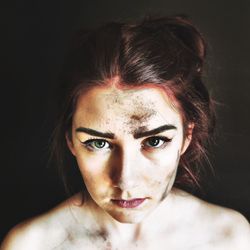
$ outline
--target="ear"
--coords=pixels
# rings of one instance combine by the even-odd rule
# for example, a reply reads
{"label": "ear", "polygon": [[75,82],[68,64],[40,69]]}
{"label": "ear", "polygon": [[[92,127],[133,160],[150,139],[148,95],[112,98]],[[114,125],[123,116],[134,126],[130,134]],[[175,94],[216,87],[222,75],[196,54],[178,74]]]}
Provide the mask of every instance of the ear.
{"label": "ear", "polygon": [[184,154],[190,144],[191,140],[192,140],[192,136],[194,127],[194,123],[189,123],[187,128],[185,134],[182,147],[181,151],[181,155]]}
{"label": "ear", "polygon": [[69,149],[74,156],[76,156],[76,154],[72,140],[73,139],[70,139],[68,134],[66,131],[65,136],[65,137],[67,144],[67,145]]}

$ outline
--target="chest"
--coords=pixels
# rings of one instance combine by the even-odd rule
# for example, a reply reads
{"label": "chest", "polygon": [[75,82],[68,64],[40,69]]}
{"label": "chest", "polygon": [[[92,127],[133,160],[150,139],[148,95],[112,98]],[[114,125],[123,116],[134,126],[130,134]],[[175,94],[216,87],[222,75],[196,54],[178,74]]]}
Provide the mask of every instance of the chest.
{"label": "chest", "polygon": [[108,240],[109,239],[97,238],[98,237],[82,239],[67,240],[53,249],[58,250],[100,250],[122,250],[126,249],[135,250],[169,250],[203,250],[216,249],[212,246],[211,242],[205,239],[204,240],[198,240],[194,238],[189,238],[189,240],[184,237],[179,238],[173,236],[171,238],[165,237],[158,238],[156,239],[140,240],[132,242],[125,242],[117,240],[115,243]]}
{"label": "chest", "polygon": [[190,227],[183,227],[179,225],[177,226],[172,225],[172,226],[162,230],[157,230],[157,233],[148,233],[145,235],[138,236],[136,240],[127,241],[122,239],[117,236],[112,235],[112,239],[108,237],[100,230],[94,230],[93,228],[87,229],[75,230],[75,227],[66,229],[68,233],[66,238],[61,239],[60,244],[53,248],[56,250],[82,250],[80,249],[89,250],[122,250],[126,249],[135,250],[184,250],[190,250],[188,249],[196,250],[221,249],[219,248],[214,248],[224,242],[222,235],[208,227],[197,227],[194,225],[190,225]]}

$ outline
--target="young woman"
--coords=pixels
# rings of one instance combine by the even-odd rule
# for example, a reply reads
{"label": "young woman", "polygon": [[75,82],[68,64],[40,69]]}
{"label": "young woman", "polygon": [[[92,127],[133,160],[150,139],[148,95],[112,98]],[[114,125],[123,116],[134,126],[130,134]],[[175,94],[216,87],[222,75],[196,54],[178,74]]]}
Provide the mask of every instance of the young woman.
{"label": "young woman", "polygon": [[[78,36],[64,72],[61,115],[54,136],[53,151],[58,158],[60,171],[67,187],[72,186],[79,192],[49,212],[20,224],[9,233],[0,249],[26,250],[77,249],[215,249],[239,250],[250,249],[250,234],[249,225],[242,215],[232,210],[207,203],[184,191],[187,187],[198,185],[202,159],[206,156],[206,147],[214,128],[214,116],[213,103],[202,80],[203,67],[206,47],[202,36],[188,20],[180,17],[148,19],[138,23],[111,23],[94,30],[81,32]],[[81,179],[70,178],[73,165],[67,161],[69,153],[75,158]]]}

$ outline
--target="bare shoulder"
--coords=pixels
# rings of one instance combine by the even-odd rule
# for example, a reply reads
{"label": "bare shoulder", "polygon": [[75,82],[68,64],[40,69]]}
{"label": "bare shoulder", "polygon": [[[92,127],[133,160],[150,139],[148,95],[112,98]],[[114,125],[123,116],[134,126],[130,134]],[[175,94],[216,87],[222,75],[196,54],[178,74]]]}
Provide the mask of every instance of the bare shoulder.
{"label": "bare shoulder", "polygon": [[23,249],[27,250],[54,249],[59,245],[68,237],[67,228],[72,222],[73,218],[70,210],[68,204],[77,203],[81,200],[80,199],[79,195],[76,195],[71,198],[63,202],[56,207],[46,213],[30,219],[19,224],[12,229],[10,231],[5,238],[0,248],[0,250],[23,250]]}
{"label": "bare shoulder", "polygon": [[190,217],[195,221],[193,228],[197,230],[200,238],[204,240],[204,233],[207,237],[206,239],[209,245],[214,245],[214,249],[238,249],[242,250],[246,249],[250,249],[250,227],[249,223],[245,217],[241,214],[235,210],[209,203],[191,195],[185,192],[180,191],[180,195],[181,199],[185,202],[187,207],[187,211],[192,211],[192,215]]}
{"label": "bare shoulder", "polygon": [[226,249],[250,249],[250,227],[249,223],[245,217],[241,214],[238,212],[234,210],[213,205],[209,204],[209,208],[207,209],[211,209],[211,221],[214,216],[215,220],[215,226],[218,227],[219,232],[221,235],[220,241],[223,246],[225,244],[228,248]]}
{"label": "bare shoulder", "polygon": [[[250,249],[250,227],[248,222],[244,216],[238,212],[234,210],[214,205],[208,204],[207,208],[210,213],[211,214],[207,217],[211,219],[211,226],[217,233],[214,238],[217,239],[218,244],[229,249]],[[206,208],[205,210],[204,216],[206,213]]]}

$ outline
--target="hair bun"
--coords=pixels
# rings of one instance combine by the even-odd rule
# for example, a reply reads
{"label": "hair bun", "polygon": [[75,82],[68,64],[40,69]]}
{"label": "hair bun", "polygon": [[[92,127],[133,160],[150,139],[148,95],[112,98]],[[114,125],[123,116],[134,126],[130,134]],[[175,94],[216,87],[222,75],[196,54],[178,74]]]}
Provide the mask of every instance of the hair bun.
{"label": "hair bun", "polygon": [[188,17],[187,15],[175,15],[177,16],[169,17],[155,18],[147,17],[143,24],[149,26],[153,30],[159,32],[161,31],[166,32],[166,30],[170,32],[173,39],[175,39],[178,44],[182,47],[182,49],[186,50],[190,52],[197,57],[198,60],[196,68],[197,72],[201,71],[206,54],[206,44],[201,34]]}
{"label": "hair bun", "polygon": [[176,38],[180,40],[186,48],[190,50],[194,53],[200,58],[201,64],[199,68],[196,70],[200,71],[204,61],[206,54],[206,45],[205,41],[203,37],[196,27],[195,28],[191,21],[187,16],[181,15],[180,15],[173,17],[170,21],[169,28],[170,26],[171,31],[176,37]]}

